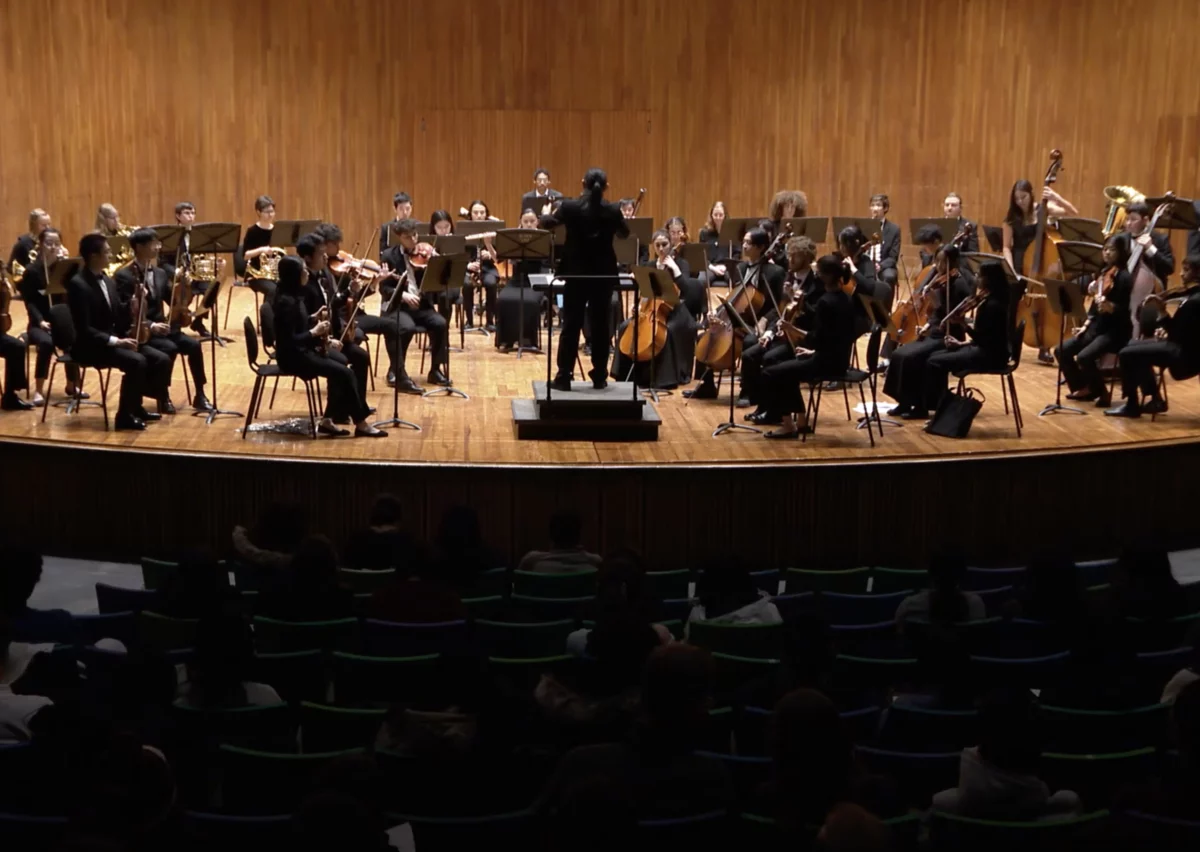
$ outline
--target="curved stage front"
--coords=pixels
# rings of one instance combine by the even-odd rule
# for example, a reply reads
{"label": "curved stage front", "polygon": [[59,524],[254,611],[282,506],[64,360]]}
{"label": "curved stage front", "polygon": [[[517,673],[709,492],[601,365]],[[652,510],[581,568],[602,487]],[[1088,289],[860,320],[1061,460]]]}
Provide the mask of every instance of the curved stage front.
{"label": "curved stage front", "polygon": [[[826,393],[816,435],[806,441],[768,441],[746,432],[711,437],[714,427],[728,418],[728,401],[688,401],[678,394],[664,396],[656,407],[662,419],[659,441],[642,443],[518,441],[512,421],[512,399],[532,396],[532,382],[545,376],[545,358],[501,353],[483,335],[465,335],[465,351],[451,355],[454,381],[471,399],[400,396],[400,416],[423,427],[381,439],[310,439],[283,428],[304,414],[304,393],[281,383],[272,411],[263,405],[264,430],[241,436],[242,419],[223,416],[210,425],[184,410],[183,366],[178,364],[172,394],[181,411],[140,433],[106,432],[98,407],[70,415],[53,406],[43,424],[39,414],[0,414],[0,465],[7,494],[0,527],[7,537],[29,537],[48,554],[126,559],[199,545],[223,547],[233,524],[249,522],[269,500],[292,500],[310,507],[311,527],[338,539],[365,520],[373,495],[386,490],[402,498],[409,530],[429,535],[445,507],[465,502],[479,510],[489,542],[514,557],[544,542],[546,517],[557,508],[571,507],[583,515],[587,544],[605,549],[633,545],[657,568],[691,565],[734,552],[756,565],[906,564],[919,561],[943,542],[960,541],[979,564],[1019,561],[1050,540],[1065,539],[1079,556],[1108,554],[1132,538],[1152,538],[1172,548],[1195,545],[1190,497],[1200,473],[1200,384],[1170,383],[1170,412],[1156,422],[1115,420],[1086,405],[1086,414],[1036,415],[1054,396],[1054,371],[1026,361],[1016,376],[1026,429],[1018,440],[994,376],[971,381],[988,397],[968,439],[958,441],[930,436],[915,422],[888,429],[874,448],[847,417],[841,394]],[[237,289],[227,333],[236,340],[217,352],[220,407],[245,411],[252,382],[240,334],[240,316],[254,311],[250,292]],[[385,358],[370,399],[382,418],[392,414],[392,396],[383,383]],[[409,352],[409,370],[416,377],[420,352]]]}

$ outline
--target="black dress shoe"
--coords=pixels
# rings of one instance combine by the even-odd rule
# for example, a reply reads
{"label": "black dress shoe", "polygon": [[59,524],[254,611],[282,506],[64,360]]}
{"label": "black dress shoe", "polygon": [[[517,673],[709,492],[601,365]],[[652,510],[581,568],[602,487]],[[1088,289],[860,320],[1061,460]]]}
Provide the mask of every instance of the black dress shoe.
{"label": "black dress shoe", "polygon": [[495,325],[490,322],[485,325],[485,329],[489,334],[495,332]]}
{"label": "black dress shoe", "polygon": [[1073,391],[1066,396],[1067,400],[1086,402],[1096,400],[1098,395],[1092,391],[1087,389],[1082,389],[1077,391]]}
{"label": "black dress shoe", "polygon": [[778,425],[782,423],[782,416],[769,411],[765,411],[748,418],[751,422],[760,425]]}
{"label": "black dress shoe", "polygon": [[752,412],[746,414],[743,419],[747,422],[757,422],[758,418],[764,414],[764,411],[760,406]]}
{"label": "black dress shoe", "polygon": [[331,420],[336,425],[341,426],[345,426],[351,424],[351,420],[348,415]]}
{"label": "black dress shoe", "polygon": [[176,410],[171,400],[169,398],[164,400],[160,400],[157,405],[158,414],[172,415],[176,414]]}
{"label": "black dress shoe", "polygon": [[566,376],[559,374],[551,381],[550,386],[553,390],[566,391],[572,390],[572,380],[570,376]]}
{"label": "black dress shoe", "polygon": [[146,423],[155,422],[161,420],[161,415],[157,413],[152,413],[147,411],[143,408],[134,411],[134,417]]}
{"label": "black dress shoe", "polygon": [[435,369],[430,371],[427,377],[428,383],[441,386],[451,386],[451,381],[439,370]]}
{"label": "black dress shoe", "polygon": [[340,428],[330,423],[323,423],[317,426],[317,434],[333,437],[344,437],[350,434],[349,430]]}
{"label": "black dress shoe", "polygon": [[423,389],[410,377],[405,376],[394,385],[401,393],[410,394],[419,394],[423,393]]}
{"label": "black dress shoe", "polygon": [[1152,414],[1160,414],[1168,412],[1168,404],[1162,400],[1156,398],[1152,398],[1143,405],[1141,410],[1145,413]]}
{"label": "black dress shoe", "polygon": [[1137,418],[1141,416],[1141,411],[1140,407],[1127,401],[1123,405],[1109,409],[1104,412],[1107,416],[1130,418]]}
{"label": "black dress shoe", "polygon": [[118,414],[115,420],[114,426],[117,431],[123,431],[127,430],[136,431],[140,431],[145,430],[146,426],[144,421],[132,415],[124,414]]}
{"label": "black dress shoe", "polygon": [[776,440],[781,439],[794,439],[799,438],[801,434],[801,430],[797,429],[778,429],[764,434],[763,438]]}
{"label": "black dress shoe", "polygon": [[24,400],[14,394],[5,394],[2,401],[0,401],[0,409],[7,411],[18,411],[31,410],[35,407],[33,403]]}
{"label": "black dress shoe", "polygon": [[396,383],[396,377],[394,371],[389,369],[387,374],[386,381],[388,387],[393,387]]}
{"label": "black dress shoe", "polygon": [[377,411],[376,407],[372,406],[368,406],[367,411],[367,415],[369,416],[376,415]]}
{"label": "black dress shoe", "polygon": [[902,418],[912,410],[911,406],[903,405],[898,405],[884,412],[885,416],[892,417],[900,417]]}
{"label": "black dress shoe", "polygon": [[192,405],[195,410],[208,412],[213,410],[213,406],[202,392],[198,392],[193,399]]}
{"label": "black dress shoe", "polygon": [[719,396],[715,385],[704,383],[691,390],[683,391],[683,397],[693,399],[715,399]]}
{"label": "black dress shoe", "polygon": [[1102,395],[1095,398],[1094,405],[1098,408],[1106,409],[1111,406],[1111,397],[1107,395]]}

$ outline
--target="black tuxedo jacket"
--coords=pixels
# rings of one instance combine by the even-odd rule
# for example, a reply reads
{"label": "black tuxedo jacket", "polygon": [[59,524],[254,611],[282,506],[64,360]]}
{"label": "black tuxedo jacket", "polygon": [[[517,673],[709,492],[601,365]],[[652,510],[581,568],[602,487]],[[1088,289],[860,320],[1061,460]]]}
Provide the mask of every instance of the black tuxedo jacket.
{"label": "black tuxedo jacket", "polygon": [[518,212],[518,221],[521,213],[527,209],[531,209],[540,217],[543,213],[542,207],[548,200],[552,203],[555,201],[565,198],[562,193],[551,188],[545,196],[539,196],[533,189],[522,196],[520,208]]}
{"label": "black tuxedo jacket", "polygon": [[[84,360],[109,348],[108,343],[110,337],[121,337],[126,334],[129,326],[128,304],[122,301],[117,285],[101,273],[99,277],[85,268],[69,280],[67,287],[68,302],[76,335],[76,340],[72,352]],[[109,296],[108,300],[100,288],[106,283]]]}
{"label": "black tuxedo jacket", "polygon": [[[763,262],[759,264],[761,268],[761,282],[756,279],[756,283],[765,283],[774,298],[768,297],[766,305],[772,308],[783,300],[783,287],[787,273],[783,268],[775,264],[767,262]],[[743,261],[738,263],[738,268],[742,281],[746,279],[750,266],[747,262]]]}
{"label": "black tuxedo jacket", "polygon": [[[147,304],[146,317],[149,322],[163,323],[167,321],[162,304],[170,302],[172,282],[164,269],[156,266],[151,273],[150,298]],[[115,274],[114,280],[123,303],[129,304],[134,294],[135,287],[144,280],[145,273],[134,263],[123,267]]]}
{"label": "black tuxedo jacket", "polygon": [[1164,281],[1175,271],[1175,261],[1168,234],[1154,230],[1151,234],[1151,241],[1157,251],[1153,257],[1146,257],[1143,253],[1143,258],[1157,277]]}
{"label": "black tuxedo jacket", "polygon": [[[959,231],[968,225],[972,227],[971,235],[966,239],[960,247],[961,251],[975,253],[979,252],[979,228],[977,224],[960,216],[958,222]],[[954,234],[947,234],[943,237],[948,241],[953,239]]]}
{"label": "black tuxedo jacket", "polygon": [[881,242],[880,269],[895,268],[898,264],[901,246],[901,229],[897,224],[889,220],[885,220],[880,230]]}
{"label": "black tuxedo jacket", "polygon": [[[385,263],[398,274],[399,280],[391,279],[379,285],[381,300],[381,314],[391,301],[392,310],[425,310],[434,308],[434,303],[429,293],[419,292],[420,302],[416,309],[409,308],[398,295],[392,302],[394,292],[397,286],[406,289],[408,284],[406,271],[407,267],[403,247],[397,243],[381,255],[381,263]],[[421,287],[425,270],[423,267],[414,267],[413,270],[418,292]]]}

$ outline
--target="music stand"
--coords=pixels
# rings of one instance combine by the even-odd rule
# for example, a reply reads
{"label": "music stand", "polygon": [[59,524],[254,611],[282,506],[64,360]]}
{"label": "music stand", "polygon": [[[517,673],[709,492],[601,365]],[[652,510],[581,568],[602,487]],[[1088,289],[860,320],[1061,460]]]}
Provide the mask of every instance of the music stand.
{"label": "music stand", "polygon": [[1147,198],[1146,203],[1152,208],[1156,208],[1162,204],[1169,203],[1170,207],[1158,221],[1156,227],[1171,230],[1186,230],[1191,231],[1200,229],[1200,211],[1196,207],[1196,203],[1191,199],[1174,197]]}
{"label": "music stand", "polygon": [[941,217],[932,218],[909,218],[909,243],[917,246],[917,234],[925,227],[931,225],[937,227],[942,233],[943,241],[949,242],[958,231],[959,227],[959,220],[955,218]]}
{"label": "music stand", "polygon": [[[241,225],[236,223],[205,223],[193,226],[190,230],[189,249],[190,253],[213,254],[233,254],[241,242]],[[218,385],[216,347],[218,343],[233,342],[230,338],[221,338],[217,330],[216,306],[222,283],[219,276],[203,295],[200,317],[207,313],[212,314],[213,328],[208,337],[211,353],[211,370],[212,408],[209,412],[199,411],[193,412],[193,416],[206,416],[206,425],[211,425],[218,416],[244,417],[240,412],[220,409],[218,402]]]}
{"label": "music stand", "polygon": [[294,248],[301,237],[313,231],[321,223],[321,219],[307,219],[303,220],[284,220],[276,222],[271,232],[268,245],[272,247],[287,249]]}
{"label": "music stand", "polygon": [[[733,365],[731,364],[729,380],[729,411],[728,420],[719,424],[713,432],[711,437],[715,438],[727,432],[738,430],[761,434],[761,429],[737,423],[735,419],[736,399],[737,393],[735,387],[734,372]],[[740,326],[742,334],[749,334],[751,330],[724,297],[718,295],[718,300],[725,309],[726,315],[735,326]],[[731,288],[735,286],[731,277],[730,282]]]}
{"label": "music stand", "polygon": [[829,221],[828,217],[794,217],[782,219],[780,223],[781,230],[790,224],[792,228],[793,237],[805,236],[818,245],[826,242],[827,238]]}
{"label": "music stand", "polygon": [[[549,263],[553,255],[554,235],[550,232],[541,229],[497,229],[493,242],[498,259],[518,263],[525,260],[536,260]],[[524,345],[524,303],[526,294],[522,290],[531,288],[522,288],[520,307],[518,313],[518,331],[517,358],[520,359],[524,351],[539,352],[539,347],[528,347]],[[547,385],[550,380],[549,372],[550,368],[548,354],[547,371]],[[549,399],[550,390],[548,386],[547,394]],[[534,298],[541,298],[536,293]]]}
{"label": "music stand", "polygon": [[1063,237],[1068,241],[1097,244],[1102,244],[1105,240],[1103,232],[1103,223],[1098,220],[1075,217],[1058,219],[1058,228]]}
{"label": "music stand", "polygon": [[[443,300],[448,300],[448,293],[453,281],[460,285],[466,274],[467,258],[465,254],[446,254],[430,258],[421,281],[420,292],[440,295]],[[423,392],[422,397],[430,397],[444,394],[457,396],[463,399],[470,399],[466,393],[448,384]],[[451,382],[449,353],[451,349],[447,339],[446,346],[445,377]]]}
{"label": "music stand", "polygon": [[1001,264],[1010,287],[1015,287],[1024,279],[1014,271],[1003,255],[980,252],[965,252],[960,255],[961,260],[967,263],[969,271],[977,278],[982,265],[988,262],[996,262]]}
{"label": "music stand", "polygon": [[58,260],[50,269],[46,289],[47,297],[67,295],[66,282],[81,270],[84,264],[82,257],[73,256]]}
{"label": "music stand", "polygon": [[[898,331],[892,321],[888,306],[876,298],[863,293],[856,295],[874,325],[881,326],[884,339],[889,339],[893,335],[898,335]],[[856,425],[856,429],[870,428],[870,422],[873,418],[882,436],[884,425],[902,427],[902,423],[889,419],[880,417],[877,399],[877,385],[878,371],[870,369],[871,365],[867,363],[869,380],[872,392],[872,412],[865,412]]]}
{"label": "music stand", "polygon": [[876,233],[882,234],[883,220],[874,219],[870,217],[836,217],[832,217],[833,228],[833,239],[836,244],[842,230],[852,225],[856,225],[869,240]]}
{"label": "music stand", "polygon": [[683,245],[682,253],[682,257],[687,263],[692,277],[698,277],[699,273],[707,270],[707,248],[705,244],[688,242]]}
{"label": "music stand", "polygon": [[731,218],[727,217],[723,222],[718,234],[717,241],[728,245],[728,257],[727,265],[735,261],[734,246],[736,245],[739,251],[746,231],[757,226],[759,218]]}
{"label": "music stand", "polygon": [[[679,290],[669,271],[650,267],[637,266],[633,268],[632,273],[636,282],[640,298],[648,300],[660,299],[673,309],[680,303]],[[654,342],[657,336],[658,320],[658,310],[653,310],[652,317],[649,370],[650,374],[649,386],[646,392],[655,403],[659,403],[659,397],[655,382],[655,357],[663,350],[655,351]],[[634,393],[636,398],[637,379],[636,375],[639,323],[636,311],[629,321],[634,323],[633,352],[628,378],[634,385]]]}
{"label": "music stand", "polygon": [[[1074,279],[1085,273],[1076,272],[1070,281],[1051,279],[1042,282],[1046,290],[1046,296],[1048,303],[1060,311],[1060,341],[1065,340],[1068,316],[1073,320],[1075,326],[1079,325],[1086,315],[1082,305],[1083,297]],[[1039,412],[1039,417],[1059,412],[1084,415],[1083,409],[1062,405],[1062,360],[1058,357],[1056,376],[1056,400],[1048,404]],[[1063,261],[1064,275],[1067,271],[1067,255],[1059,253]],[[1058,243],[1060,248],[1065,243]]]}

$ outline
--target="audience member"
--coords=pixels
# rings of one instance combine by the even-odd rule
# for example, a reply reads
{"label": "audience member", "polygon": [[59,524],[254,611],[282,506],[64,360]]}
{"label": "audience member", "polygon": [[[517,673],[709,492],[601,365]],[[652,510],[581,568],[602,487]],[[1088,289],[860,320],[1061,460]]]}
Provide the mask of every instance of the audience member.
{"label": "audience member", "polygon": [[335,849],[350,852],[385,852],[389,849],[383,803],[387,783],[372,758],[365,755],[353,755],[335,759],[314,780],[314,791],[306,797],[292,818],[293,849],[326,852]]}
{"label": "audience member", "polygon": [[[645,570],[639,556],[631,550],[618,552],[602,563],[597,575],[596,606],[593,616],[597,630],[612,624],[614,630],[622,632],[628,623],[638,623],[653,630],[663,645],[673,640],[669,629],[655,621],[660,603],[652,599],[646,589]],[[567,652],[579,656],[595,654],[588,647],[596,630],[584,628],[573,632],[567,638]],[[640,672],[641,660],[636,669]]]}
{"label": "audience member", "polygon": [[262,569],[267,573],[287,567],[290,563],[293,555],[307,533],[305,510],[298,503],[270,503],[260,515],[253,529],[235,525],[232,535],[234,554],[239,561],[248,567]]}
{"label": "audience member", "polygon": [[1114,810],[1133,810],[1164,817],[1196,821],[1200,799],[1200,682],[1192,682],[1179,691],[1171,710],[1171,726],[1178,757],[1174,762],[1165,762],[1165,769],[1158,777],[1142,784],[1135,785],[1118,797]]}
{"label": "audience member", "polygon": [[1162,549],[1138,546],[1125,549],[1111,573],[1111,599],[1119,615],[1148,621],[1160,621],[1184,614],[1187,606],[1187,598],[1173,573],[1168,553]]}
{"label": "audience member", "polygon": [[955,550],[945,550],[933,555],[930,562],[929,575],[932,587],[905,598],[897,609],[896,620],[902,631],[906,622],[915,620],[941,624],[950,624],[981,619],[987,615],[985,605],[980,595],[960,589],[967,567],[963,556]]}
{"label": "audience member", "polygon": [[0,746],[29,741],[32,737],[31,726],[34,717],[44,708],[53,705],[51,699],[46,696],[21,694],[19,690],[14,693],[14,688],[21,675],[11,670],[9,657],[11,633],[7,617],[0,613]]}
{"label": "audience member", "polygon": [[476,510],[465,506],[456,506],[448,509],[442,516],[434,542],[434,575],[449,583],[464,597],[472,597],[477,590],[480,574],[503,566],[504,560],[488,546],[484,540]]}
{"label": "audience member", "polygon": [[467,618],[467,612],[457,591],[432,573],[423,551],[411,549],[404,561],[397,569],[394,579],[373,593],[367,605],[367,617],[384,621],[408,623],[434,623],[461,620]]}
{"label": "audience member", "polygon": [[390,493],[377,496],[369,516],[367,528],[354,533],[347,542],[344,561],[346,567],[357,570],[402,569],[406,562],[414,552],[417,546],[412,537],[401,529],[402,507],[400,499]]}
{"label": "audience member", "polygon": [[1063,790],[1052,793],[1037,774],[1041,748],[1036,707],[1030,694],[1024,690],[1005,690],[989,694],[979,710],[980,741],[978,746],[964,749],[961,756],[958,787],[935,794],[932,805],[935,810],[974,818],[1021,821],[1074,816],[1082,811],[1082,802],[1074,791]]}
{"label": "audience member", "polygon": [[40,610],[29,607],[28,603],[41,578],[43,565],[42,556],[34,551],[22,549],[6,549],[0,555],[0,614],[8,617],[10,636],[15,640],[34,643],[72,643],[76,640],[75,626],[70,614],[64,610]]}
{"label": "audience member", "polygon": [[819,852],[886,852],[893,847],[889,827],[878,818],[860,806],[849,802],[841,802],[831,809],[815,839],[815,849]]}
{"label": "audience member", "polygon": [[667,818],[727,809],[735,802],[732,783],[723,764],[694,754],[708,720],[712,675],[711,659],[706,651],[680,643],[656,648],[647,661],[642,682],[642,717],[631,743],[615,743],[577,747],[563,757],[541,801],[540,809],[554,817],[562,815],[565,802],[578,802],[577,784],[594,782],[597,777],[609,779],[628,791],[638,819]]}
{"label": "audience member", "polygon": [[256,610],[258,615],[286,621],[302,622],[330,620],[354,616],[354,600],[351,591],[339,584],[337,572],[337,554],[331,542],[323,536],[310,536],[301,542],[290,564],[261,594]]}
{"label": "audience member", "polygon": [[186,665],[187,681],[181,687],[178,694],[179,701],[193,707],[210,708],[222,708],[275,705],[281,703],[281,698],[271,686],[249,681],[248,677],[253,661],[253,640],[249,627],[241,617],[233,614],[212,614],[201,619],[198,625],[194,655]]}
{"label": "audience member", "polygon": [[598,568],[602,561],[600,555],[586,551],[581,544],[582,521],[575,512],[559,511],[551,516],[549,524],[550,547],[546,550],[532,550],[525,555],[518,565],[517,571],[548,573],[566,573]]}
{"label": "audience member", "polygon": [[1077,632],[1072,643],[1070,664],[1057,676],[1045,685],[1040,695],[1043,705],[1091,710],[1118,710],[1133,709],[1153,702],[1157,697],[1157,687],[1144,684],[1138,674],[1136,652],[1121,624],[1102,618],[1085,622]]}
{"label": "audience member", "polygon": [[1164,703],[1173,703],[1181,691],[1193,683],[1200,681],[1200,624],[1189,630],[1184,645],[1191,648],[1192,652],[1188,664],[1173,676],[1165,686],[1160,701]]}
{"label": "audience member", "polygon": [[1011,618],[1022,618],[1062,626],[1067,629],[1083,620],[1086,612],[1079,579],[1079,573],[1071,556],[1065,549],[1048,549],[1037,554],[1031,559],[1025,573],[1025,583],[1014,600],[1006,607],[1005,615]]}
{"label": "audience member", "polygon": [[710,621],[719,623],[749,625],[782,623],[782,616],[766,591],[757,588],[745,564],[735,558],[721,560],[714,560],[704,569],[698,604],[691,609],[687,622]]}
{"label": "audience member", "polygon": [[240,603],[240,594],[230,585],[228,573],[209,553],[197,551],[184,553],[179,561],[177,570],[170,575],[164,587],[159,590],[159,601],[154,607],[157,612],[174,618],[195,619],[227,611],[234,611]]}

